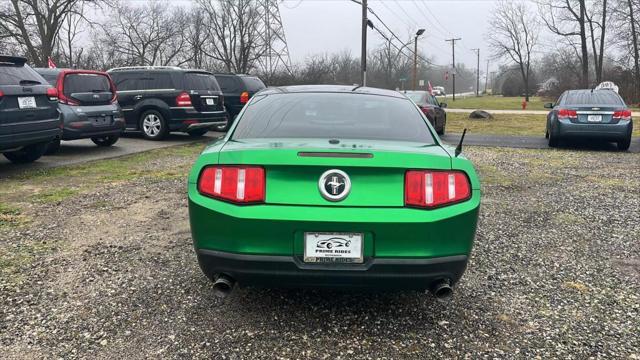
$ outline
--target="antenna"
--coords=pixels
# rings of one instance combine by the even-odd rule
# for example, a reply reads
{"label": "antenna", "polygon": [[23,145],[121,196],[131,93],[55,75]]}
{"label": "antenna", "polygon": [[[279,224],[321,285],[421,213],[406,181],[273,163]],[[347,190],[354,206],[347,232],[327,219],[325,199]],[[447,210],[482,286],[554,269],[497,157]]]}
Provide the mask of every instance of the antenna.
{"label": "antenna", "polygon": [[257,59],[258,66],[263,74],[265,74],[268,82],[275,74],[275,73],[283,68],[290,74],[292,66],[287,43],[277,0],[259,0],[258,2],[263,18],[260,28],[261,39],[264,46],[264,54]]}
{"label": "antenna", "polygon": [[464,128],[460,141],[455,150],[455,157],[458,157],[462,151],[462,146],[467,130],[468,129]]}

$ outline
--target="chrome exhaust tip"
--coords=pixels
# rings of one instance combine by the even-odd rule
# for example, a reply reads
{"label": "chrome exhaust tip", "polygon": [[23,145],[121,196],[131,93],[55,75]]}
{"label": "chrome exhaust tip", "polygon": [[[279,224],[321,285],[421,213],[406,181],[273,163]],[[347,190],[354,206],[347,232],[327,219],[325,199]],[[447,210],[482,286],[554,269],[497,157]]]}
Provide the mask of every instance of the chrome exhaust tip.
{"label": "chrome exhaust tip", "polygon": [[218,297],[222,299],[226,298],[232,291],[235,285],[235,280],[229,276],[223,274],[218,275],[213,284],[214,294]]}

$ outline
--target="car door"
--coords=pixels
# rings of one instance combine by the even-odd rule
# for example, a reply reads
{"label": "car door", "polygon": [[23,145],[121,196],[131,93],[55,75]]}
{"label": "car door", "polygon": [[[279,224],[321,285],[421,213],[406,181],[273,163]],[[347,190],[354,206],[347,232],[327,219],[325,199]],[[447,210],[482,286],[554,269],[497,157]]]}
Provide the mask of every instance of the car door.
{"label": "car door", "polygon": [[117,90],[118,102],[121,107],[126,123],[126,127],[129,129],[137,127],[138,118],[134,111],[135,105],[141,98],[141,92],[138,85],[141,75],[139,72],[124,71],[122,72],[116,72],[110,73]]}

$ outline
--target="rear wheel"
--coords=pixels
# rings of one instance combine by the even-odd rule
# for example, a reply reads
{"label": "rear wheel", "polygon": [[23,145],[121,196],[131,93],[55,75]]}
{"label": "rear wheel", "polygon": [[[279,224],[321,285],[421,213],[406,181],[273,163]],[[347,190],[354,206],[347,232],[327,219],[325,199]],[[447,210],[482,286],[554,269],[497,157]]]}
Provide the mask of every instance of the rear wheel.
{"label": "rear wheel", "polygon": [[557,136],[553,132],[553,130],[549,130],[548,133],[549,134],[548,139],[548,146],[551,147],[557,147],[559,144],[559,140]]}
{"label": "rear wheel", "polygon": [[47,155],[51,155],[58,152],[60,148],[61,144],[61,140],[60,139],[56,139],[51,142],[47,144],[47,147],[44,154]]}
{"label": "rear wheel", "polygon": [[96,137],[92,137],[91,139],[94,143],[95,144],[100,147],[107,147],[111,146],[117,142],[120,136],[116,135],[109,135],[111,136]]}
{"label": "rear wheel", "polygon": [[628,138],[617,142],[617,146],[618,150],[623,151],[625,151],[629,149],[631,142],[631,137]]}
{"label": "rear wheel", "polygon": [[141,116],[139,125],[144,137],[150,140],[162,140],[168,133],[168,127],[166,121],[160,112],[153,110],[146,110]]}
{"label": "rear wheel", "polygon": [[19,150],[10,152],[4,153],[4,156],[13,163],[18,164],[30,163],[40,158],[45,152],[49,143],[40,143],[26,146]]}
{"label": "rear wheel", "polygon": [[441,129],[438,131],[437,132],[438,135],[444,135],[445,131],[446,123],[446,118],[445,118],[442,123]]}
{"label": "rear wheel", "polygon": [[195,130],[193,130],[186,132],[192,137],[200,137],[206,134],[209,130],[210,129],[199,129]]}

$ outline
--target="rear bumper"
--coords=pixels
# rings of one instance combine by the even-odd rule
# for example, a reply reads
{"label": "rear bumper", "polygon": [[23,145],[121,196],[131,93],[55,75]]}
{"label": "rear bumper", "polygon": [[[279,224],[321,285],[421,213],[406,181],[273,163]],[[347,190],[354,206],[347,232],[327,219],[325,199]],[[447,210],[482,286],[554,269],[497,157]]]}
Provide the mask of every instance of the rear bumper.
{"label": "rear bumper", "polygon": [[289,287],[365,288],[382,289],[407,289],[426,290],[440,280],[447,280],[454,285],[461,277],[466,269],[468,257],[463,255],[423,259],[401,258],[366,258],[364,264],[354,265],[325,265],[305,264],[300,256],[266,256],[229,253],[204,249],[200,249],[197,253],[199,263],[204,273],[212,279],[218,274],[222,273],[232,277],[242,286]]}
{"label": "rear bumper", "polygon": [[227,120],[227,114],[225,110],[205,112],[200,112],[192,108],[172,108],[170,111],[170,117],[168,123],[170,131],[187,131],[206,128],[212,128],[213,126],[226,124]]}
{"label": "rear bumper", "polygon": [[633,126],[632,121],[620,121],[616,124],[595,124],[573,123],[568,120],[559,120],[557,126],[557,135],[566,138],[590,138],[608,140],[622,140],[631,137]]}
{"label": "rear bumper", "polygon": [[29,132],[23,132],[15,134],[5,135],[0,135],[0,151],[18,148],[29,145],[38,143],[49,142],[61,137],[61,129],[57,126],[56,128]]}
{"label": "rear bumper", "polygon": [[123,118],[114,121],[114,124],[106,126],[94,126],[87,122],[85,123],[70,123],[77,127],[70,127],[68,123],[63,130],[62,140],[72,140],[79,139],[102,136],[120,135],[125,130],[125,123]]}

